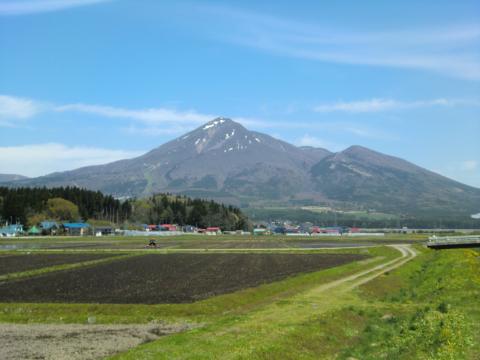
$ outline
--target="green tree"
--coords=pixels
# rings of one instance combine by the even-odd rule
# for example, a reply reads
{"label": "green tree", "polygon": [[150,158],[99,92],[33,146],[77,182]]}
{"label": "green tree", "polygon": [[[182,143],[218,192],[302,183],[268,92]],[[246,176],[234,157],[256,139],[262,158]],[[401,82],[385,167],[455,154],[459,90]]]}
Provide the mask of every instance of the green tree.
{"label": "green tree", "polygon": [[41,222],[47,219],[47,215],[43,213],[35,213],[27,217],[27,226],[30,227],[38,225]]}
{"label": "green tree", "polygon": [[78,220],[80,217],[79,208],[73,203],[69,201],[62,198],[52,198],[47,201],[47,213],[49,217],[59,220],[68,220],[66,221]]}

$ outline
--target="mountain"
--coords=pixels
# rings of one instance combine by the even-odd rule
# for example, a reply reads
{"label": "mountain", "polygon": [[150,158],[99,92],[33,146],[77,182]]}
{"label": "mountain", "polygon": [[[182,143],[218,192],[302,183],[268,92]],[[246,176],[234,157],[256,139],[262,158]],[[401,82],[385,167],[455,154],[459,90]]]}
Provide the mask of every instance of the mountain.
{"label": "mountain", "polygon": [[318,204],[357,209],[372,209],[397,213],[446,213],[455,212],[472,214],[480,211],[480,190],[454,181],[419,167],[404,160],[383,154],[358,146],[353,146],[341,152],[333,153],[325,149],[309,147],[298,147],[264,134],[248,130],[238,123],[226,118],[218,118],[137,158],[119,161],[104,165],[86,167],[71,171],[50,174],[42,177],[11,182],[12,186],[61,186],[72,185],[105,192],[120,197],[144,196],[157,192],[183,193],[187,195],[207,198],[242,206],[266,206],[313,205]]}
{"label": "mountain", "polygon": [[312,178],[315,184],[315,191],[322,192],[329,200],[337,202],[351,204],[355,203],[371,209],[378,209],[388,213],[422,214],[459,214],[466,215],[480,208],[480,190],[457,182],[432,172],[399,158],[382,154],[360,146],[353,146],[341,152],[329,155],[313,166],[311,170]]}
{"label": "mountain", "polygon": [[0,182],[6,182],[15,181],[17,180],[28,179],[28,177],[20,175],[14,174],[0,174]]}

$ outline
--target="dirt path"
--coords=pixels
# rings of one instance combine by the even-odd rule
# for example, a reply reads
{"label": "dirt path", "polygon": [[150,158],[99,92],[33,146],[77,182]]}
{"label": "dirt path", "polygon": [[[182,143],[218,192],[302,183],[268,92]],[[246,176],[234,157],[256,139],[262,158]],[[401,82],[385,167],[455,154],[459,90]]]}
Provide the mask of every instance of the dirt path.
{"label": "dirt path", "polygon": [[[356,296],[351,290],[389,271],[395,270],[418,255],[410,245],[391,245],[401,253],[397,258],[372,266],[368,269],[353,274],[318,286],[305,292],[299,293],[287,299],[283,299],[246,314],[243,318],[225,324],[211,325],[202,331],[182,334],[181,341],[176,341],[169,337],[157,341],[143,348],[134,350],[118,358],[135,359],[165,359],[178,358],[177,354],[182,354],[180,358],[208,358],[235,359],[264,358],[270,348],[288,338],[290,334],[303,324],[327,312],[349,305]],[[211,345],[214,338],[215,346]],[[183,346],[188,343],[187,347]]]}
{"label": "dirt path", "polygon": [[74,324],[70,325],[40,324],[0,324],[0,359],[5,360],[29,360],[34,359],[57,360],[81,360],[100,359],[156,339],[164,335],[188,329],[182,325],[84,325]]}
{"label": "dirt path", "polygon": [[372,268],[321,286],[317,288],[317,291],[322,291],[345,284],[348,284],[346,290],[350,290],[368,282],[385,273],[393,270],[401,266],[412,259],[417,256],[416,251],[409,245],[391,245],[391,247],[395,248],[402,254],[400,258],[397,258],[386,263],[378,265]]}

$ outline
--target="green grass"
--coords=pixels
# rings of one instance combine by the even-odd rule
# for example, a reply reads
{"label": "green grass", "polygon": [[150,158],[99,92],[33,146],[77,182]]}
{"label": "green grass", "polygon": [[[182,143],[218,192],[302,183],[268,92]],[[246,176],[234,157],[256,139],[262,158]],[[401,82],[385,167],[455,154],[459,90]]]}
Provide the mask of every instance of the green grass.
{"label": "green grass", "polygon": [[215,236],[195,235],[186,234],[177,236],[144,236],[140,237],[122,236],[105,236],[101,237],[87,236],[51,236],[28,238],[21,238],[23,237],[0,239],[0,245],[16,244],[25,245],[31,245],[33,249],[37,244],[70,244],[74,243],[85,244],[101,243],[110,244],[138,244],[140,247],[147,244],[150,238],[154,238],[159,242],[171,243],[173,247],[185,247],[190,244],[210,246],[208,244],[225,243],[237,243],[235,242],[247,243],[252,242],[279,245],[310,242],[320,242],[324,241],[330,243],[341,242],[368,242],[389,241],[393,242],[412,241],[422,242],[428,239],[429,234],[387,234],[383,237],[367,236],[358,237],[338,236],[298,236],[272,235],[264,236],[242,235],[219,235]]}
{"label": "green grass", "polygon": [[267,356],[258,355],[252,358],[272,358],[293,359],[297,358],[312,359],[324,358],[357,359],[480,359],[480,314],[478,310],[478,299],[480,295],[480,266],[478,253],[470,250],[428,251],[423,250],[418,258],[399,269],[378,278],[364,285],[355,292],[356,296],[348,306],[314,317],[299,325],[292,332],[273,347]]}
{"label": "green grass", "polygon": [[166,337],[114,357],[116,359],[151,359],[184,358],[207,359],[213,358],[238,359],[343,359],[479,359],[480,349],[474,345],[480,343],[480,316],[477,308],[480,295],[480,263],[476,252],[469,250],[433,251],[419,248],[420,256],[398,269],[379,277],[356,290],[348,292],[333,290],[326,295],[315,294],[314,287],[296,289],[291,295],[277,299],[243,313],[228,314],[202,328]]}
{"label": "green grass", "polygon": [[[362,287],[360,294],[366,300],[376,302],[374,307],[366,310],[367,317],[365,322],[366,330],[354,345],[343,352],[347,355],[363,359],[380,359],[384,358],[407,359],[480,359],[480,349],[474,345],[480,343],[480,313],[478,309],[478,300],[480,296],[480,264],[477,252],[470,250],[448,250],[446,251],[425,251],[418,259],[384,278],[377,279]],[[388,286],[388,291],[381,290]],[[385,320],[385,314],[389,314]]]}

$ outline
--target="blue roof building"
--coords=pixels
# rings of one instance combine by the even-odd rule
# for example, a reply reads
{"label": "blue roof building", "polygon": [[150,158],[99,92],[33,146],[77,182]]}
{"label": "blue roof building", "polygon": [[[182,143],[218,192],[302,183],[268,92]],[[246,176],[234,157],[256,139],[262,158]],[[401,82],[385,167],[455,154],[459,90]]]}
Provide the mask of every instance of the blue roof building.
{"label": "blue roof building", "polygon": [[19,224],[13,224],[0,228],[0,234],[2,234],[6,236],[14,236],[18,234],[23,233],[23,225]]}
{"label": "blue roof building", "polygon": [[59,228],[59,226],[57,222],[56,221],[46,220],[47,221],[43,221],[40,223],[40,227],[45,230],[50,230]]}
{"label": "blue roof building", "polygon": [[85,235],[90,227],[89,223],[84,223],[78,222],[76,223],[63,223],[62,225],[66,232],[70,235]]}
{"label": "blue roof building", "polygon": [[77,222],[79,223],[64,223],[62,224],[65,229],[85,229],[90,227],[91,226],[87,223],[83,223]]}

